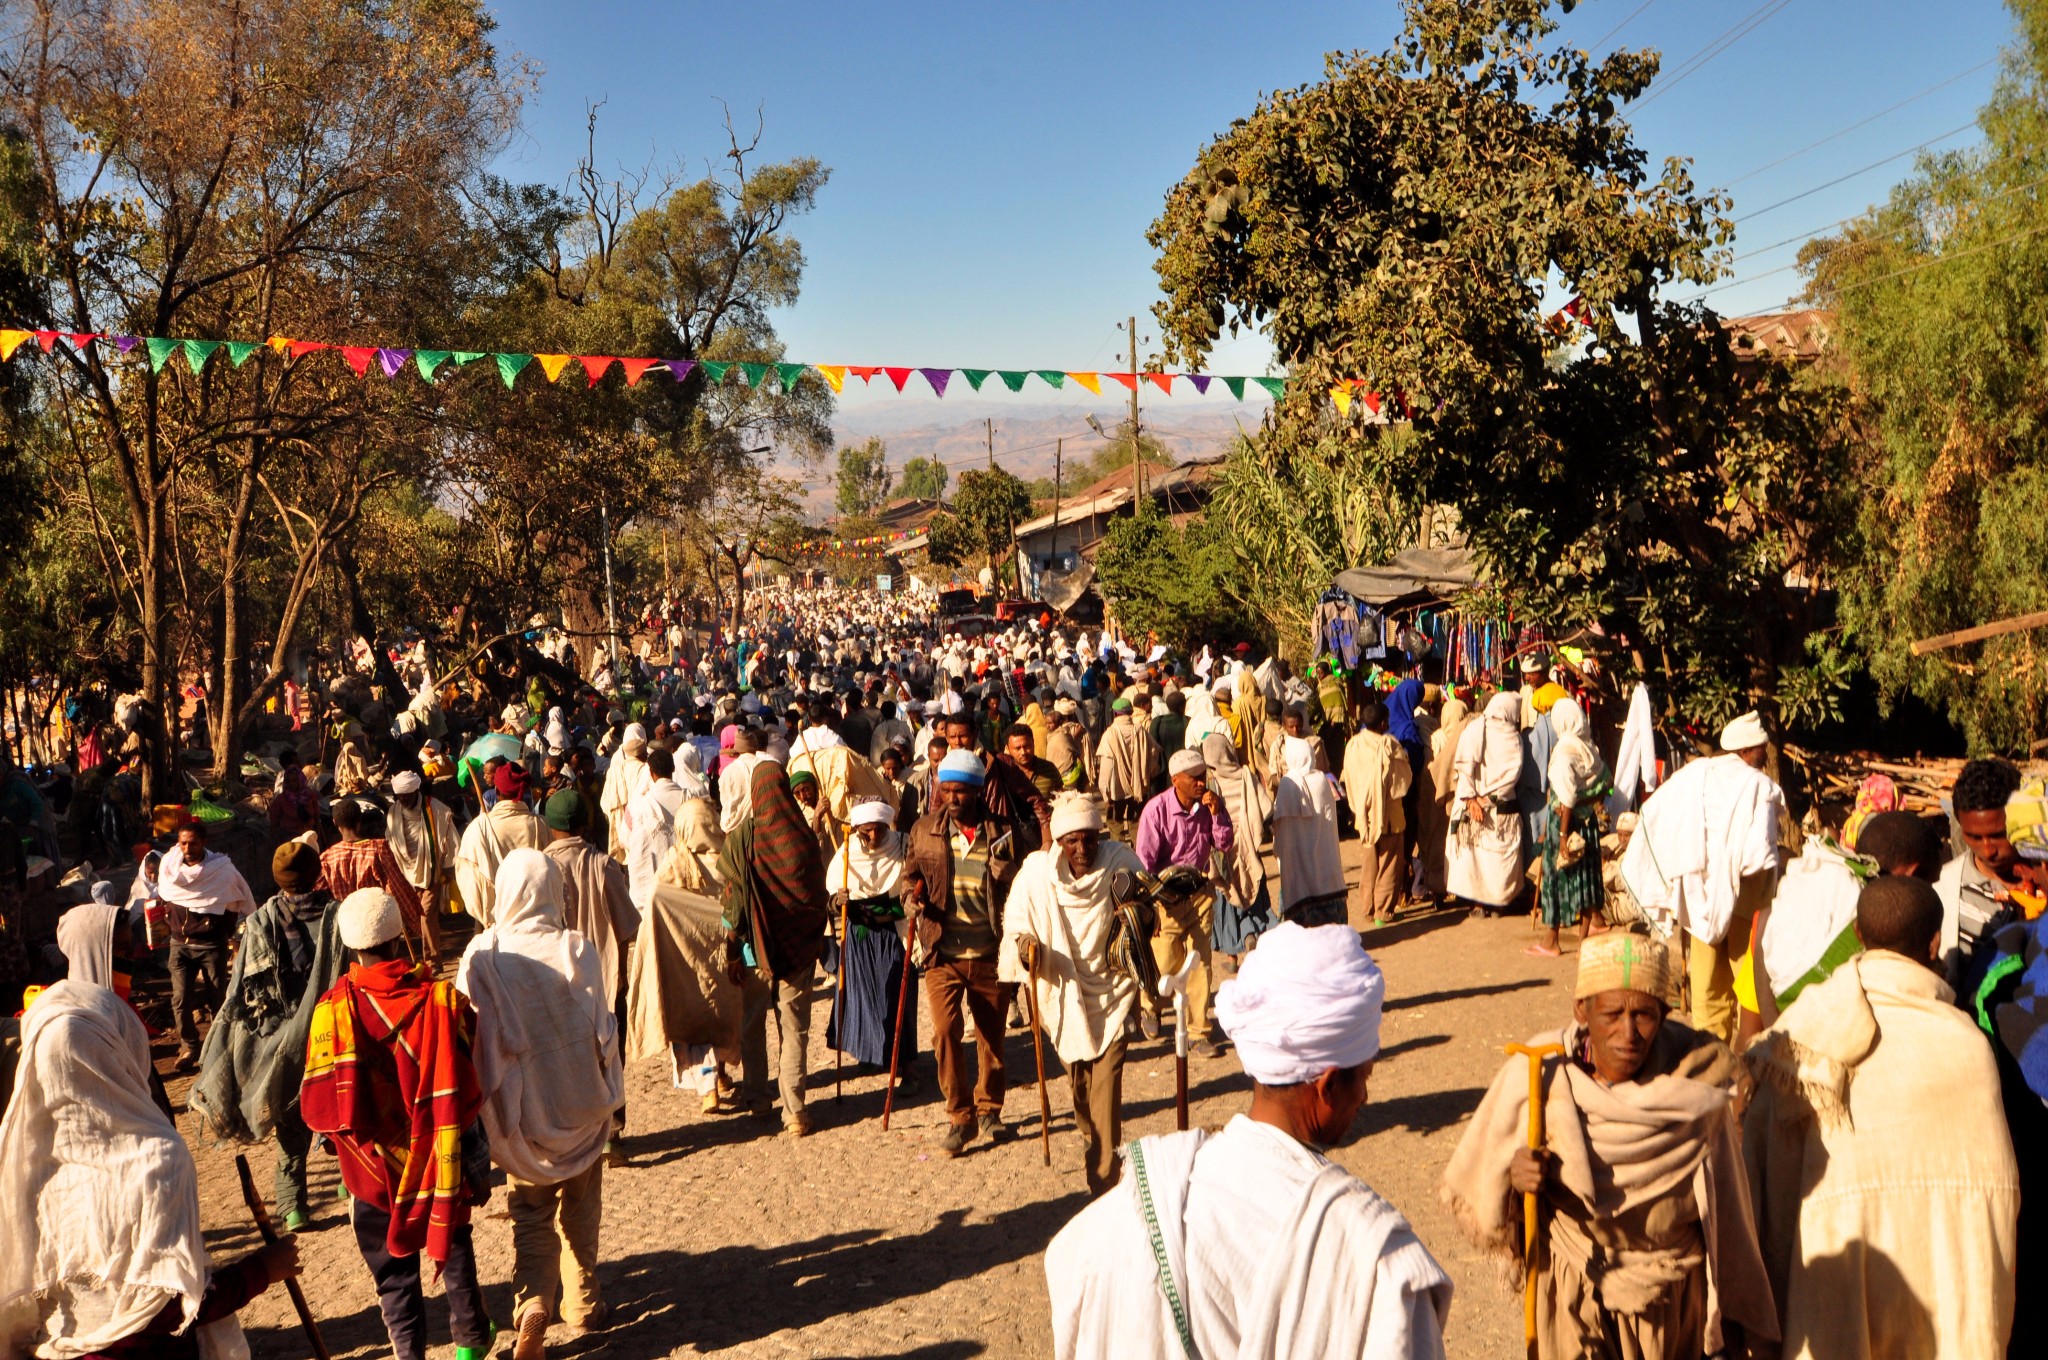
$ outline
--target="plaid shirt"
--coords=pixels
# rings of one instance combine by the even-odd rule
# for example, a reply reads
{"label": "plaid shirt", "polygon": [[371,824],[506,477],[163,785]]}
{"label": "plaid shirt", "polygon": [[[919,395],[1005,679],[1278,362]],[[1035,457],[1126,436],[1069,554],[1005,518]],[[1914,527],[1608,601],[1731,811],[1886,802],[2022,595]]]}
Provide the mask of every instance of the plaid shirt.
{"label": "plaid shirt", "polygon": [[338,901],[360,888],[379,888],[389,893],[398,903],[409,930],[418,932],[421,908],[417,892],[403,874],[384,838],[364,838],[331,846],[321,853],[322,876],[328,892]]}

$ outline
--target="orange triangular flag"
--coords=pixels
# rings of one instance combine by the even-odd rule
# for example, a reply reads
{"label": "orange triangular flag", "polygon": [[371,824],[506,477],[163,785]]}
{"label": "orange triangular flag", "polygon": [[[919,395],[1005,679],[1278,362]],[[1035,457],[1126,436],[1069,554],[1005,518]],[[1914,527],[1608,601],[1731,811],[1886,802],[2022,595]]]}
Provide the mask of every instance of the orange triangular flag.
{"label": "orange triangular flag", "polygon": [[1117,382],[1128,390],[1135,391],[1137,382],[1137,375],[1123,372],[1114,372],[1107,375]]}
{"label": "orange triangular flag", "polygon": [[579,361],[586,371],[589,379],[588,386],[594,387],[616,359],[611,356],[578,356]]}
{"label": "orange triangular flag", "polygon": [[1159,373],[1155,372],[1144,375],[1147,379],[1166,393],[1170,395],[1172,390],[1172,382],[1174,375],[1167,373]]}
{"label": "orange triangular flag", "polygon": [[288,350],[290,357],[295,358],[301,357],[306,354],[330,348],[326,343],[296,340],[288,341]]}
{"label": "orange triangular flag", "polygon": [[0,329],[0,360],[10,359],[15,350],[34,336],[32,332],[24,330]]}
{"label": "orange triangular flag", "polygon": [[849,366],[847,371],[854,376],[858,377],[865,383],[870,382],[873,377],[882,371],[880,368],[872,366]]}
{"label": "orange triangular flag", "polygon": [[1100,395],[1100,375],[1095,372],[1068,372],[1065,376],[1080,384],[1093,393]]}
{"label": "orange triangular flag", "polygon": [[629,387],[635,386],[642,376],[660,361],[650,358],[622,358],[618,360]]}
{"label": "orange triangular flag", "polygon": [[534,357],[542,367],[545,375],[550,382],[556,381],[571,360],[571,356],[564,354],[536,354]]}
{"label": "orange triangular flag", "polygon": [[817,365],[816,369],[826,380],[835,393],[841,392],[847,372],[846,366],[837,366]]}
{"label": "orange triangular flag", "polygon": [[895,386],[897,391],[902,392],[908,377],[913,370],[909,368],[885,367],[882,371],[888,376]]}
{"label": "orange triangular flag", "polygon": [[269,347],[280,354],[285,354],[294,342],[283,336],[272,336],[266,342]]}
{"label": "orange triangular flag", "polygon": [[1382,400],[1379,393],[1369,391],[1363,394],[1363,399],[1369,412],[1375,416],[1379,414],[1382,404]]}

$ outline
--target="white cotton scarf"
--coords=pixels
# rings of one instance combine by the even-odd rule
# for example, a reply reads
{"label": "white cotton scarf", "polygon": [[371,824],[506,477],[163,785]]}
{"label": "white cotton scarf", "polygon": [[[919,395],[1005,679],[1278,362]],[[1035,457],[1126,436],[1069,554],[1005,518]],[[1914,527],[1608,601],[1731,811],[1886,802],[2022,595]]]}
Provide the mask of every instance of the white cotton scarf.
{"label": "white cotton scarf", "polygon": [[884,834],[880,847],[871,851],[858,834],[851,834],[829,861],[826,874],[827,893],[844,893],[854,901],[879,897],[897,897],[900,893],[903,868],[904,837],[899,833],[891,831]]}
{"label": "white cotton scarf", "polygon": [[1511,797],[1518,781],[1524,757],[1519,726],[1520,700],[1514,692],[1499,692],[1486,704],[1481,721],[1468,723],[1462,731],[1454,760],[1459,804],[1471,798],[1496,799]]}
{"label": "white cotton scarf", "polygon": [[1593,743],[1590,723],[1582,707],[1573,699],[1566,697],[1556,701],[1549,713],[1554,742],[1547,769],[1551,798],[1561,806],[1576,806],[1607,781],[1606,767]]}
{"label": "white cotton scarf", "polygon": [[[0,1127],[0,1341],[10,1353],[33,1352],[53,1360],[95,1353],[143,1330],[173,1298],[181,1302],[181,1331],[192,1324],[204,1294],[211,1265],[202,1239],[195,1166],[183,1138],[150,1097],[148,1044],[141,1022],[126,1003],[104,986],[68,979],[45,991],[25,1014],[16,1091]],[[248,1355],[238,1323],[230,1316],[200,1330],[201,1351],[211,1360]],[[81,957],[89,952],[77,935],[100,927],[88,919],[72,930]]]}
{"label": "white cotton scarf", "polygon": [[539,851],[521,847],[508,853],[497,871],[494,923],[471,942],[461,961],[456,985],[477,1007],[475,1066],[485,1097],[483,1116],[494,1160],[512,1175],[534,1183],[557,1183],[583,1173],[601,1156],[624,1093],[616,1025],[597,952],[581,934],[563,927],[563,887],[558,867]]}

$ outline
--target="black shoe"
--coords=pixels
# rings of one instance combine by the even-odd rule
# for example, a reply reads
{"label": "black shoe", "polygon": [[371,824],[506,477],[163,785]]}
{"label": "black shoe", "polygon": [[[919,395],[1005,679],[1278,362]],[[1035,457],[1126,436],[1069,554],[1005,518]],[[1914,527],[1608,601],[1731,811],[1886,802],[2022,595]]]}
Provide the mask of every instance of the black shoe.
{"label": "black shoe", "polygon": [[958,1157],[975,1136],[975,1125],[969,1124],[952,1124],[939,1145],[941,1151],[950,1157]]}
{"label": "black shoe", "polygon": [[1006,1130],[999,1115],[992,1113],[984,1113],[979,1118],[979,1133],[993,1142],[1003,1140]]}
{"label": "black shoe", "polygon": [[1193,1055],[1208,1059],[1218,1058],[1222,1056],[1222,1049],[1212,1041],[1204,1040],[1192,1044],[1190,1050]]}

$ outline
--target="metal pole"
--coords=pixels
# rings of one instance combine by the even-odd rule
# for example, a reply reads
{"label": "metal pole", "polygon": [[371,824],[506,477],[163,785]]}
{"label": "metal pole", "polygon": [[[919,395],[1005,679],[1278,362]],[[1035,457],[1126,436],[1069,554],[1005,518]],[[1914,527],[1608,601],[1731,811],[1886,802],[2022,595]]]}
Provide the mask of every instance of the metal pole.
{"label": "metal pole", "polygon": [[[1135,329],[1135,316],[1128,318],[1130,348],[1129,369],[1132,379],[1130,395],[1130,429],[1133,448],[1135,500],[1142,502],[1145,496],[1142,451],[1139,435],[1139,405],[1137,389],[1138,359],[1138,342]],[[1134,506],[1134,512],[1143,506]]]}

